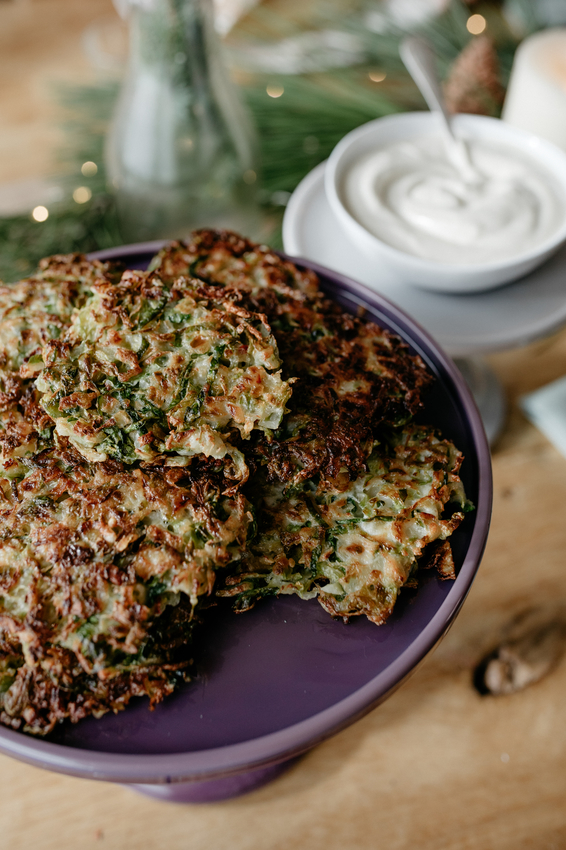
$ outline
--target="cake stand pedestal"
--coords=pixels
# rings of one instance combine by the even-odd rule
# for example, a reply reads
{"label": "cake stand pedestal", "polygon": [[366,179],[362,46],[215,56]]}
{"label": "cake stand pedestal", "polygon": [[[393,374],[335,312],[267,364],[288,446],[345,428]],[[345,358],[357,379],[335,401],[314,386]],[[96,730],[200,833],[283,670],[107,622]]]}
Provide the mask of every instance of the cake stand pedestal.
{"label": "cake stand pedestal", "polygon": [[454,358],[456,364],[471,390],[472,394],[480,412],[489,443],[493,444],[503,429],[506,413],[506,401],[503,389],[495,374],[484,359],[478,356],[473,356],[466,358],[458,357]]}

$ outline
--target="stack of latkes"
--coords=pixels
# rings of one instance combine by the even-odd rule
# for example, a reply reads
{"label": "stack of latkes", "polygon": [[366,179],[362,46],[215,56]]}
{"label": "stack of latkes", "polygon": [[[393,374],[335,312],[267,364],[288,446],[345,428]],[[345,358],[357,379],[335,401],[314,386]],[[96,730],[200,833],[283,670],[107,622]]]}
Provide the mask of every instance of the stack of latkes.
{"label": "stack of latkes", "polygon": [[213,598],[228,597],[237,611],[248,610],[261,596],[291,593],[318,600],[332,615],[345,619],[362,613],[379,625],[389,616],[401,587],[414,584],[417,566],[434,564],[444,578],[455,577],[449,539],[468,506],[458,474],[462,456],[448,440],[414,420],[430,378],[421,360],[397,337],[342,310],[321,292],[315,275],[232,233],[205,230],[161,250],[145,273],[75,256],[47,257],[34,277],[0,288],[0,721],[14,728],[45,735],[60,721],[121,710],[134,695],[147,695],[153,706],[190,675],[196,626]]}

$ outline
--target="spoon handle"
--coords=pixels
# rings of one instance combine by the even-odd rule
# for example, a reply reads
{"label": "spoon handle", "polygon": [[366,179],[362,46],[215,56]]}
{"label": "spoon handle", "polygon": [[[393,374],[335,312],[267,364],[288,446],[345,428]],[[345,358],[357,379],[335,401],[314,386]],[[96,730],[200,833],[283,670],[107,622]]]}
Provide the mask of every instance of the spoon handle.
{"label": "spoon handle", "polygon": [[437,74],[435,56],[432,49],[428,43],[422,39],[414,36],[408,36],[402,40],[399,50],[402,59],[413,79],[421,92],[431,111],[440,113],[444,120],[448,133],[453,137],[450,115],[447,110],[440,82]]}
{"label": "spoon handle", "polygon": [[447,152],[453,164],[466,183],[473,185],[481,182],[480,176],[471,161],[468,149],[465,143],[454,134],[451,123],[451,116],[447,109],[441,85],[437,74],[435,56],[431,47],[424,39],[413,36],[403,38],[399,48],[400,55],[407,69],[421,92],[431,111],[439,115],[443,123],[444,130],[446,134]]}

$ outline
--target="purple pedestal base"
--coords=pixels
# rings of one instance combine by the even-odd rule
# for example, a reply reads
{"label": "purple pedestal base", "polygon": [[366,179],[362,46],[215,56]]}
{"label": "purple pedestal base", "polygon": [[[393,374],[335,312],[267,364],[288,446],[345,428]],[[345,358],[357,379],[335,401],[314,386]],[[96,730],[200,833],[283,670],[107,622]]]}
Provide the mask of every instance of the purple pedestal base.
{"label": "purple pedestal base", "polygon": [[296,762],[298,758],[292,758],[278,764],[220,778],[201,781],[180,782],[169,784],[134,784],[127,786],[144,795],[168,802],[177,803],[205,803],[225,800],[248,793],[275,779],[289,768]]}

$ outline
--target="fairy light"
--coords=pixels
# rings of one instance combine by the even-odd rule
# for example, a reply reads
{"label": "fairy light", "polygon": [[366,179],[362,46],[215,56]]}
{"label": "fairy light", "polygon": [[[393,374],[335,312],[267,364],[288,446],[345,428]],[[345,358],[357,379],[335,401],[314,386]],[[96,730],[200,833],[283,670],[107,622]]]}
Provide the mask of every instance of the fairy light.
{"label": "fairy light", "polygon": [[98,167],[96,163],[92,161],[87,161],[82,164],[81,168],[81,172],[83,176],[90,177],[96,175],[98,171]]}
{"label": "fairy light", "polygon": [[74,201],[78,204],[82,204],[87,202],[92,198],[92,193],[91,189],[85,186],[78,186],[73,192],[73,197]]}
{"label": "fairy light", "polygon": [[49,213],[48,209],[44,205],[39,205],[34,208],[32,212],[32,217],[35,221],[39,222],[43,222],[47,220]]}
{"label": "fairy light", "polygon": [[268,95],[273,98],[278,98],[282,96],[284,92],[284,87],[282,86],[269,85],[266,89]]}
{"label": "fairy light", "polygon": [[474,14],[469,17],[467,21],[466,26],[469,32],[474,35],[478,35],[485,31],[487,26],[487,22],[484,16],[480,14]]}

